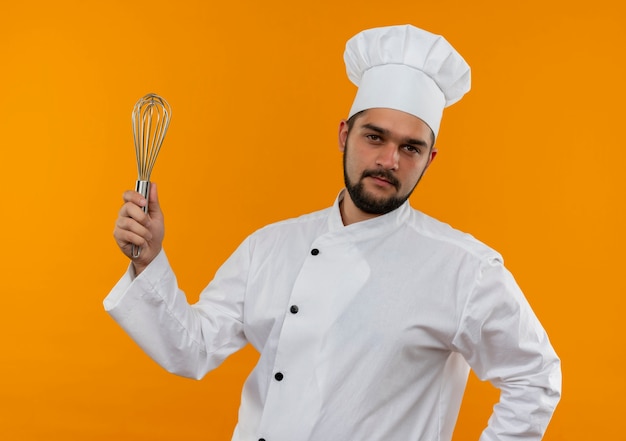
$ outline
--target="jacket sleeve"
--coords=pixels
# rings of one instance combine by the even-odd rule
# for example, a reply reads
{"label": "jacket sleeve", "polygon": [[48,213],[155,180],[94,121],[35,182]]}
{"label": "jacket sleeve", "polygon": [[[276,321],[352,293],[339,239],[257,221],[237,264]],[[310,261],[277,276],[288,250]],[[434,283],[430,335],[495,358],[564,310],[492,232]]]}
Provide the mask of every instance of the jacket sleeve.
{"label": "jacket sleeve", "polygon": [[492,258],[484,264],[465,305],[460,327],[453,343],[456,349],[461,352],[480,379],[489,381],[500,390],[500,398],[479,441],[536,441],[541,440],[560,397],[561,389],[561,376],[560,361],[549,341],[548,337],[511,274],[506,269],[499,258]]}
{"label": "jacket sleeve", "polygon": [[249,265],[248,250],[245,241],[217,272],[214,279],[202,293],[200,302],[194,305],[189,304],[183,292],[179,289],[176,278],[163,250],[139,276],[134,279],[130,268],[104,300],[105,310],[151,358],[168,371],[181,376],[198,379],[221,364],[224,359],[247,343],[243,330],[243,302],[245,294],[247,269]]}

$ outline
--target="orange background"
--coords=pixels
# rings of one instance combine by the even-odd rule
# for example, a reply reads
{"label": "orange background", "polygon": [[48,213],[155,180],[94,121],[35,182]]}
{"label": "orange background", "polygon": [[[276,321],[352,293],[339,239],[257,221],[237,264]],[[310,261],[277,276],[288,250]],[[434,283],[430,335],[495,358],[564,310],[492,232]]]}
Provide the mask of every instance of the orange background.
{"label": "orange background", "polygon": [[[508,2],[494,0],[387,2],[364,0],[299,2],[243,0],[238,2],[172,1],[121,1],[93,2],[62,0],[53,2],[4,2],[0,12],[0,189],[1,195],[0,438],[8,440],[228,440],[234,425],[242,381],[256,358],[247,348],[199,382],[169,375],[144,355],[103,310],[102,300],[128,264],[113,242],[112,231],[123,190],[134,187],[136,172],[129,113],[137,99],[150,91],[163,95],[173,107],[173,120],[152,178],[158,183],[167,226],[165,246],[183,288],[194,301],[217,267],[246,235],[267,223],[329,206],[342,185],[341,159],[336,140],[337,123],[348,111],[355,90],[346,77],[342,57],[345,40],[363,28],[409,22],[445,36],[473,67],[473,90],[445,114],[438,143],[440,154],[411,200],[415,207],[474,235],[502,253],[550,335],[563,363],[564,393],[545,440],[623,440],[626,346],[624,339],[625,163],[624,126],[626,17],[622,1],[577,2],[572,0]],[[454,441],[477,441],[498,393],[471,376]]]}

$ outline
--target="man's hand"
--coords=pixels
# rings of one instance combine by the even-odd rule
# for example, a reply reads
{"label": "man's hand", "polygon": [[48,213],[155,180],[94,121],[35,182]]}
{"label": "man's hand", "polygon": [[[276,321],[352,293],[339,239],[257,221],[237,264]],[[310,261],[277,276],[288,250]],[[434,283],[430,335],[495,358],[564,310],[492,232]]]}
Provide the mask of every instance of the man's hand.
{"label": "man's hand", "polygon": [[[124,254],[132,260],[136,275],[140,274],[156,256],[161,251],[164,234],[164,227],[163,214],[159,204],[156,184],[151,183],[149,196],[148,213],[144,213],[143,208],[146,204],[146,199],[138,192],[129,190],[123,194],[124,204],[119,212],[113,235],[118,245]],[[132,245],[142,248],[138,258],[132,258]]]}

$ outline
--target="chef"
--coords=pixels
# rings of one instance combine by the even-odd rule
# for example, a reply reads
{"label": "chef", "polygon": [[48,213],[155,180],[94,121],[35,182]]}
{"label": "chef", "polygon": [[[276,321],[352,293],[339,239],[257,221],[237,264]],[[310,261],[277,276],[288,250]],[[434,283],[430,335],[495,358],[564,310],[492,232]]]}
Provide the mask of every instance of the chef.
{"label": "chef", "polygon": [[[194,305],[188,303],[162,249],[163,221],[156,186],[152,186],[148,214],[141,211],[146,202],[137,192],[126,191],[113,236],[124,253],[132,259],[129,268],[103,302],[106,310],[149,356],[171,373],[199,379],[249,342],[261,355],[244,386],[233,441],[450,441],[470,369],[502,391],[479,441],[541,440],[560,396],[561,379],[560,362],[545,332],[498,252],[467,235],[411,207],[408,198],[436,156],[435,144],[444,108],[460,100],[470,87],[470,67],[444,38],[407,24],[366,30],[349,39],[344,55],[348,76],[359,87],[347,119],[339,122],[339,145],[343,153],[345,186],[330,208],[266,226],[245,239],[217,272]],[[143,248],[139,257],[131,258],[131,245]]]}

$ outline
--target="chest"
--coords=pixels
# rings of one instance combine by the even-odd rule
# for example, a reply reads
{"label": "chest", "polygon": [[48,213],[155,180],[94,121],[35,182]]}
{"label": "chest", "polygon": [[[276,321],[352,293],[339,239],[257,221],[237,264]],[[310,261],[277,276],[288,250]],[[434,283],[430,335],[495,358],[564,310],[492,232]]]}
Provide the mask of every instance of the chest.
{"label": "chest", "polygon": [[245,326],[247,338],[260,350],[265,348],[269,340],[278,341],[287,328],[292,339],[325,341],[334,347],[341,348],[358,340],[375,346],[441,350],[447,350],[449,342],[456,331],[464,299],[463,293],[469,289],[472,275],[461,258],[416,244],[409,245],[402,240],[351,242],[333,242],[322,237],[309,242],[294,243],[269,253],[251,267],[245,306]]}

